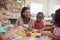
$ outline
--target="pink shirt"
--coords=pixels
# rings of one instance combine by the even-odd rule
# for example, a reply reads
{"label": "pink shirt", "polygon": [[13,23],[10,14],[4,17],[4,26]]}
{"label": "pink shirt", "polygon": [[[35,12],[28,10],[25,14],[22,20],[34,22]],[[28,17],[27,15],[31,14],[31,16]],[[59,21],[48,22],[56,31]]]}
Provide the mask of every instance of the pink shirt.
{"label": "pink shirt", "polygon": [[55,27],[53,34],[57,36],[60,36],[60,27]]}

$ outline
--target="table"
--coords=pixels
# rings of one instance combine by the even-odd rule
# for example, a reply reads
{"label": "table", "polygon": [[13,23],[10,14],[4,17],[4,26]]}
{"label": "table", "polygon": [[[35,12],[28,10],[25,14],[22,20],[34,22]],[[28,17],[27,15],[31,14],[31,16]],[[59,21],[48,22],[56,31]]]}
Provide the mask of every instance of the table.
{"label": "table", "polygon": [[37,38],[29,37],[30,38],[26,37],[22,37],[24,38],[20,38],[16,40],[52,40],[50,38],[46,37]]}
{"label": "table", "polygon": [[14,34],[16,34],[22,37],[15,40],[50,40],[52,39],[46,36],[41,36],[40,38],[36,38],[32,36],[33,37],[26,37],[26,34],[20,30],[23,30],[23,28],[19,28],[21,29]]}
{"label": "table", "polygon": [[[52,39],[46,36],[41,36],[41,38],[30,37],[26,37],[24,33],[23,32],[22,36],[23,37],[16,40],[50,40]],[[19,30],[17,35],[20,35],[20,31]]]}

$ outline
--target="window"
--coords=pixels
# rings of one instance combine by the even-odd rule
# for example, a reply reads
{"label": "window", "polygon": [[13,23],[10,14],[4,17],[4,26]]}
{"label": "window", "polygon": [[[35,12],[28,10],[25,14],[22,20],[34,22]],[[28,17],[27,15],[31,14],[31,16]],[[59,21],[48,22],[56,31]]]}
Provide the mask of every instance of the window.
{"label": "window", "polygon": [[33,3],[35,2],[31,3],[30,10],[31,8],[31,13],[32,17],[34,17],[35,18],[37,13],[40,12],[42,12],[43,8],[43,5],[40,3]]}

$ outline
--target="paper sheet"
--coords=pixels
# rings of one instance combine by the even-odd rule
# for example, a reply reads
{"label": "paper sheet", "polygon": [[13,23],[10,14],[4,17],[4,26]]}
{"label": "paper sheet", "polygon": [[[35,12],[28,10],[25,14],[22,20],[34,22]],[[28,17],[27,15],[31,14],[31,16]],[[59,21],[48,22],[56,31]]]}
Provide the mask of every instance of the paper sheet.
{"label": "paper sheet", "polygon": [[9,39],[14,40],[21,38],[23,37],[16,34],[13,34],[15,35],[11,35],[13,36]]}

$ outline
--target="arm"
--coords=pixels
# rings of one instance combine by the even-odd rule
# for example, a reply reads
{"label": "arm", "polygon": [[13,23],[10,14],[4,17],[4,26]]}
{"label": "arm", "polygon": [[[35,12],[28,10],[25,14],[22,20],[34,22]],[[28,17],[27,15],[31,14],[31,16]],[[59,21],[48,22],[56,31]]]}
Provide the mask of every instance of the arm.
{"label": "arm", "polygon": [[1,33],[1,39],[4,40],[8,40],[6,39],[10,38],[10,36],[17,32],[18,28],[16,28],[16,29],[6,33]]}
{"label": "arm", "polygon": [[50,37],[55,39],[60,40],[60,37],[50,33],[46,33],[46,35]]}
{"label": "arm", "polygon": [[28,28],[26,29],[30,30],[34,29],[32,28],[34,24],[34,21],[32,21],[32,22]]}
{"label": "arm", "polygon": [[60,40],[60,36],[57,36],[51,33],[47,33],[43,31],[40,31],[42,35],[48,36],[55,39]]}
{"label": "arm", "polygon": [[53,27],[45,28],[45,27],[40,30],[49,31],[55,28]]}

